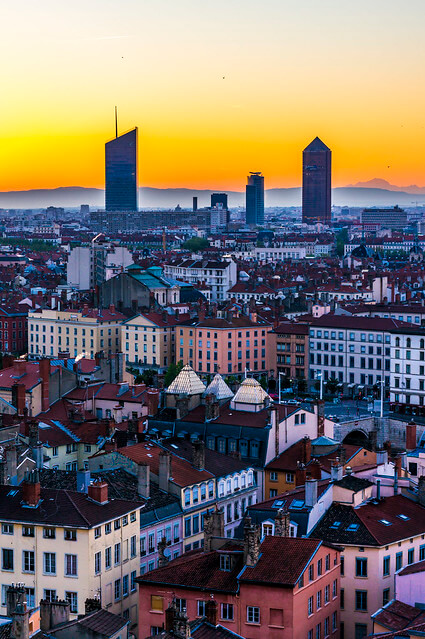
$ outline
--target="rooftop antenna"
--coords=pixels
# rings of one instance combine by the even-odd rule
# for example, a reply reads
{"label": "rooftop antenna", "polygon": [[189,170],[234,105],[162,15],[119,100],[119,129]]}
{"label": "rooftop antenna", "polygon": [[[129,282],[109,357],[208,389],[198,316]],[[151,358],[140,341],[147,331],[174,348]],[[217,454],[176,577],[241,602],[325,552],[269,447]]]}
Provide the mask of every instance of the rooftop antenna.
{"label": "rooftop antenna", "polygon": [[117,106],[115,106],[115,128],[116,138],[118,138],[118,131],[117,114]]}

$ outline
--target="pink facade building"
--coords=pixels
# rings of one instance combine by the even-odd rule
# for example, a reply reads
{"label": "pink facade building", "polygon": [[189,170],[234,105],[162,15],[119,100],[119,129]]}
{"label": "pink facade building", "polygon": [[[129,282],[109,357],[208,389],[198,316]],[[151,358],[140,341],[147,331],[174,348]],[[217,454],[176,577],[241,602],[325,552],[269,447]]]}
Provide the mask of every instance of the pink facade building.
{"label": "pink facade building", "polygon": [[[188,553],[139,578],[139,637],[146,637],[159,632],[166,626],[166,611],[172,600],[180,611],[185,611],[190,621],[206,615],[208,602],[213,598],[217,605],[217,622],[238,635],[251,639],[324,639],[328,637],[339,639],[339,588],[340,562],[339,551],[319,540],[281,536],[266,536],[260,543],[257,530],[248,517],[245,521],[244,540],[232,540],[206,536],[204,550]],[[277,529],[285,535],[286,515],[281,513]]]}

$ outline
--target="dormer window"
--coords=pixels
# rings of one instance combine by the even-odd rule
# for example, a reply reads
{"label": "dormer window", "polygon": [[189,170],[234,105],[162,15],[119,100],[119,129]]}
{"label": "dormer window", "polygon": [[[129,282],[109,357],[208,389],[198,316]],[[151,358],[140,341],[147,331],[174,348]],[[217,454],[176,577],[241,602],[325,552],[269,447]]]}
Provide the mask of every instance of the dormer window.
{"label": "dormer window", "polygon": [[231,569],[231,560],[229,555],[220,555],[220,570],[229,572]]}

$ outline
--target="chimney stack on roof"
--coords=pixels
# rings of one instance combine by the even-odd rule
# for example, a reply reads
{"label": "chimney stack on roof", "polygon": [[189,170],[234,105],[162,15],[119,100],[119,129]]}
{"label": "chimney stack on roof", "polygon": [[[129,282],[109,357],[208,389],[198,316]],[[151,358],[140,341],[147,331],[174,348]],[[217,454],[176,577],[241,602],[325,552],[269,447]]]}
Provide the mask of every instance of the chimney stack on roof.
{"label": "chimney stack on roof", "polygon": [[108,503],[108,483],[104,481],[100,480],[96,480],[88,486],[88,496],[92,501],[96,502],[101,505],[104,505]]}
{"label": "chimney stack on roof", "polygon": [[246,515],[244,523],[244,563],[248,566],[254,566],[258,561],[260,550],[260,545],[259,532],[257,526],[253,524],[250,517]]}
{"label": "chimney stack on roof", "polygon": [[22,484],[22,495],[24,503],[31,507],[37,507],[40,501],[41,493],[41,489],[38,470],[34,470],[26,473],[24,480]]}
{"label": "chimney stack on roof", "polygon": [[339,460],[337,460],[331,464],[331,481],[335,482],[336,481],[340,481],[343,477],[343,467],[339,462]]}
{"label": "chimney stack on roof", "polygon": [[163,491],[168,493],[169,484],[169,480],[171,475],[171,453],[167,450],[161,450],[159,457],[159,488]]}
{"label": "chimney stack on roof", "polygon": [[150,495],[150,466],[146,464],[138,464],[138,496],[145,499],[149,499]]}
{"label": "chimney stack on roof", "polygon": [[290,515],[288,511],[280,508],[277,512],[274,522],[274,535],[281,537],[290,537]]}
{"label": "chimney stack on roof", "polygon": [[204,470],[205,466],[205,444],[203,440],[198,439],[192,443],[192,464],[194,468],[200,471]]}
{"label": "chimney stack on roof", "polygon": [[318,489],[318,483],[317,479],[308,479],[305,483],[305,505],[310,508],[314,507],[317,503]]}

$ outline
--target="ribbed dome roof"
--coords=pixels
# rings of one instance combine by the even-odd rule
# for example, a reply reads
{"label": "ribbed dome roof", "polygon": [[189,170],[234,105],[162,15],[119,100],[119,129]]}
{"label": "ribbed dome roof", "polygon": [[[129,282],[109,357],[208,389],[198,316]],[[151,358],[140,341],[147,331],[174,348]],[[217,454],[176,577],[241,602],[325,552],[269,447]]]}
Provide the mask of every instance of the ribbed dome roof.
{"label": "ribbed dome roof", "polygon": [[267,398],[270,402],[272,401],[269,395],[264,390],[259,382],[253,378],[245,378],[231,402],[231,407],[234,408],[236,404],[262,405]]}

